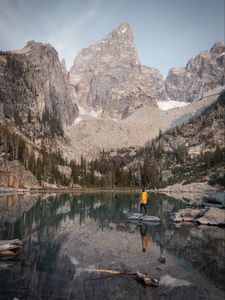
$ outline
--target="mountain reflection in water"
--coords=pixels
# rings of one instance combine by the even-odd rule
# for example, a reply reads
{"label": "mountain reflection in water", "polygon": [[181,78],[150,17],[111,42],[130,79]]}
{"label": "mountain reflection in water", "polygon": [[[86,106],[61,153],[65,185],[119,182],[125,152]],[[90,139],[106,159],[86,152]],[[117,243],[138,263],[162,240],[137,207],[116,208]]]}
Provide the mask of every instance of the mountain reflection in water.
{"label": "mountain reflection in water", "polygon": [[186,224],[176,226],[170,222],[170,213],[186,206],[184,202],[159,194],[153,195],[149,207],[150,214],[161,217],[161,225],[151,226],[142,226],[138,224],[129,223],[127,216],[138,210],[138,203],[139,195],[134,193],[82,193],[48,196],[44,195],[27,198],[13,199],[6,196],[0,198],[0,239],[9,239],[18,238],[23,241],[23,250],[19,257],[12,261],[0,261],[0,299],[11,299],[15,297],[19,299],[117,299],[118,294],[124,299],[154,299],[154,291],[146,289],[128,277],[115,277],[106,279],[92,280],[96,276],[85,273],[84,270],[91,267],[100,268],[127,270],[146,272],[152,276],[159,278],[165,274],[185,279],[206,289],[211,293],[211,299],[222,299],[225,273],[224,260],[225,247],[224,228],[201,226]]}

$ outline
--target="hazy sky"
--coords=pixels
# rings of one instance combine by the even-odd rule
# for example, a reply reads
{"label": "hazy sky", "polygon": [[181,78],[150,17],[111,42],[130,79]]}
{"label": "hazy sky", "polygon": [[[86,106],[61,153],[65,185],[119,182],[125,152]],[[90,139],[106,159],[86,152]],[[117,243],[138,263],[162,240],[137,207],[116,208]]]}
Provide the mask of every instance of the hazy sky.
{"label": "hazy sky", "polygon": [[185,66],[188,59],[202,51],[210,49],[216,41],[224,42],[224,21],[225,17],[224,0],[0,0],[0,50],[8,50],[22,48],[30,40],[51,43],[59,53],[60,58],[66,58],[67,68],[71,67],[74,57],[77,52],[95,42],[104,38],[106,34],[113,30],[123,22],[127,22],[133,30],[137,48],[141,62],[145,65],[158,68],[165,77],[170,68]]}

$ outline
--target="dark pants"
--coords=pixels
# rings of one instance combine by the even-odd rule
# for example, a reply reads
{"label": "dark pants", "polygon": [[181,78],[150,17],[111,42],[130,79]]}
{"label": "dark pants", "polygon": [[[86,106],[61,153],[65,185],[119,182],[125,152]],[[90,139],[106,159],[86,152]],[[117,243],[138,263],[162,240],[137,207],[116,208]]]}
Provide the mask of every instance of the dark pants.
{"label": "dark pants", "polygon": [[147,230],[148,228],[146,224],[141,224],[140,227],[140,233],[142,237],[147,235]]}
{"label": "dark pants", "polygon": [[143,207],[146,215],[147,213],[147,211],[146,204],[142,204],[141,202],[140,207],[140,213],[142,213],[142,209]]}

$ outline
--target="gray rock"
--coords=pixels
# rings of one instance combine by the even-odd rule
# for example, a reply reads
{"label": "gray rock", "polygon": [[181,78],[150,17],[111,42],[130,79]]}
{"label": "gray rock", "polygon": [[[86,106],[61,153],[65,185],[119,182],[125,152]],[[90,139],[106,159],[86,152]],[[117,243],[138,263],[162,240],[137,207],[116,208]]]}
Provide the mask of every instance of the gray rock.
{"label": "gray rock", "polygon": [[225,77],[224,73],[225,63],[225,47],[222,43],[217,43],[208,51],[202,52],[194,58],[190,59],[187,64],[186,67],[177,69],[171,69],[169,72],[165,82],[166,90],[167,94],[171,100],[192,102],[193,101],[201,99],[205,93],[209,91],[225,85]]}
{"label": "gray rock", "polygon": [[64,176],[68,179],[69,179],[71,178],[72,170],[70,167],[66,166],[57,165],[58,171]]}
{"label": "gray rock", "polygon": [[162,181],[166,181],[174,176],[171,170],[163,170],[161,174],[162,178]]}
{"label": "gray rock", "polygon": [[207,210],[208,209],[201,209],[185,208],[187,209],[182,209],[180,210],[172,216],[173,223],[174,222],[188,222],[195,221],[204,214]]}
{"label": "gray rock", "polygon": [[160,222],[160,218],[159,218],[155,216],[144,215],[140,213],[135,213],[131,215],[127,218],[130,220],[135,221],[140,221],[144,223],[158,223]]}
{"label": "gray rock", "polygon": [[202,217],[198,219],[198,223],[205,225],[217,225],[224,226],[225,224],[225,210],[219,208],[213,207],[211,207]]}
{"label": "gray rock", "polygon": [[216,192],[212,193],[209,193],[205,196],[203,200],[205,201],[203,202],[206,202],[214,204],[218,204],[224,206],[225,204],[225,192]]}
{"label": "gray rock", "polygon": [[73,66],[70,71],[69,78],[72,85],[73,85],[77,100],[80,105],[95,111],[101,111],[105,115],[109,114],[112,117],[118,117],[125,118],[130,115],[133,111],[144,105],[147,106],[157,107],[155,100],[159,100],[166,99],[163,77],[157,69],[141,66],[138,56],[133,37],[133,33],[128,24],[124,23],[107,35],[103,40],[84,49],[75,57]]}
{"label": "gray rock", "polygon": [[31,40],[23,49],[10,52],[1,52],[0,57],[0,81],[1,95],[0,104],[5,118],[18,125],[25,134],[33,140],[38,139],[40,135],[52,133],[55,129],[53,127],[68,125],[72,123],[77,115],[78,109],[75,103],[74,97],[68,80],[65,68],[60,62],[57,51],[49,44],[37,43]]}
{"label": "gray rock", "polygon": [[205,300],[210,299],[209,295],[207,291],[195,285],[194,285],[187,281],[181,279],[175,278],[169,275],[166,275],[160,278],[160,286],[157,292],[157,299],[162,300],[172,299],[175,300],[184,300],[182,299],[189,300]]}
{"label": "gray rock", "polygon": [[12,161],[0,160],[0,187],[4,187],[18,189],[36,189],[41,188],[40,184],[36,178],[30,171],[26,170],[25,169],[23,165],[18,161],[14,160]]}

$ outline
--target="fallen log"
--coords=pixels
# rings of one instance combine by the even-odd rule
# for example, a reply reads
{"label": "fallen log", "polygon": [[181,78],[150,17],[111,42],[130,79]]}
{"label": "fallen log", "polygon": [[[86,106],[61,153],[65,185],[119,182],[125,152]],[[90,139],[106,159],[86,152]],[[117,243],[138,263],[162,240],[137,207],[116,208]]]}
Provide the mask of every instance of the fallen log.
{"label": "fallen log", "polygon": [[16,239],[12,240],[4,240],[0,241],[0,258],[6,258],[6,257],[10,258],[14,257],[19,254],[20,251],[22,246],[22,242],[20,240]]}
{"label": "fallen log", "polygon": [[[109,274],[108,278],[109,277],[119,275],[131,276],[134,279],[140,283],[146,286],[157,287],[159,286],[159,282],[157,279],[150,277],[146,274],[142,273],[138,271],[136,273],[119,271],[114,270],[100,269],[88,269],[84,271],[88,271],[86,272],[104,273]],[[104,279],[102,278],[96,278],[99,279]],[[108,277],[103,277],[106,278]]]}
{"label": "fallen log", "polygon": [[15,252],[8,250],[4,250],[6,251],[2,251],[0,252],[0,256],[15,256],[20,252]]}

